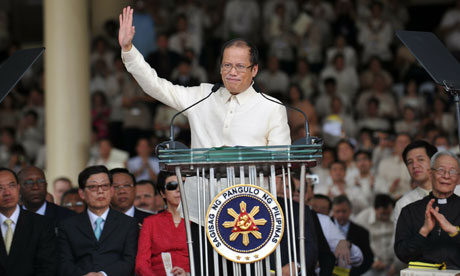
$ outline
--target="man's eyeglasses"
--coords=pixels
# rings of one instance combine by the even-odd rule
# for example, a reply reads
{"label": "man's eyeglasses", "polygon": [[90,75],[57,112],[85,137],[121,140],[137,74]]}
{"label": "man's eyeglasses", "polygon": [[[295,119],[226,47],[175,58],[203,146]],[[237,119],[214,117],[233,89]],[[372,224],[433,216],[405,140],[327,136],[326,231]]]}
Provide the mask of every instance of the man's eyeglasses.
{"label": "man's eyeglasses", "polygon": [[68,202],[63,204],[63,207],[69,208],[73,207],[77,207],[84,206],[85,203],[81,201],[76,201],[78,202]]}
{"label": "man's eyeglasses", "polygon": [[29,189],[33,187],[35,183],[39,188],[44,188],[47,184],[46,180],[44,179],[36,179],[38,180],[26,179],[22,184],[25,188],[29,188]]}
{"label": "man's eyeglasses", "polygon": [[125,184],[121,185],[113,185],[114,189],[117,191],[121,190],[122,189],[126,190],[130,190],[135,186],[132,184]]}
{"label": "man's eyeglasses", "polygon": [[444,176],[446,173],[447,172],[449,177],[454,177],[458,175],[459,174],[457,170],[453,169],[449,170],[444,169],[446,168],[439,167],[441,168],[432,168],[432,169],[436,174],[440,176]]}
{"label": "man's eyeglasses", "polygon": [[100,185],[87,185],[85,188],[92,192],[97,192],[101,187],[102,191],[106,191],[110,189],[110,184],[104,184]]}
{"label": "man's eyeglasses", "polygon": [[221,68],[223,72],[228,72],[232,70],[232,68],[235,68],[238,73],[243,73],[247,71],[247,69],[252,67],[255,65],[246,66],[242,64],[238,64],[234,65],[229,63],[223,63],[225,64],[221,64]]}
{"label": "man's eyeglasses", "polygon": [[167,183],[166,182],[165,188],[166,190],[173,191],[177,189],[178,187],[178,182],[176,181],[172,181]]}
{"label": "man's eyeglasses", "polygon": [[10,183],[4,186],[0,186],[0,193],[2,193],[7,190],[11,190],[17,187],[17,184],[13,182]]}

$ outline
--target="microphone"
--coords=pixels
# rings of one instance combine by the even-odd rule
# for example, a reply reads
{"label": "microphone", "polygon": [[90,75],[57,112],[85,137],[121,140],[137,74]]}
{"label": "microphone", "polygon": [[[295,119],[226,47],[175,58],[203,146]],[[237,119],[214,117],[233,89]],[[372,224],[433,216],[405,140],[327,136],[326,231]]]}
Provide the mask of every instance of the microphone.
{"label": "microphone", "polygon": [[216,83],[212,88],[210,93],[205,97],[186,108],[178,112],[171,118],[170,125],[170,135],[169,140],[158,144],[155,150],[155,151],[158,156],[158,150],[161,149],[188,149],[188,147],[182,143],[177,141],[174,141],[174,127],[173,123],[176,117],[191,108],[200,103],[208,98],[214,93],[221,87],[223,86],[223,83]]}
{"label": "microphone", "polygon": [[309,145],[313,144],[313,137],[310,136],[310,133],[308,120],[306,114],[300,109],[274,100],[269,98],[263,94],[260,90],[260,88],[254,80],[253,85],[253,87],[255,91],[261,95],[261,96],[270,101],[286,107],[301,113],[304,117],[305,121],[305,126],[306,136],[298,139],[294,141],[293,145]]}

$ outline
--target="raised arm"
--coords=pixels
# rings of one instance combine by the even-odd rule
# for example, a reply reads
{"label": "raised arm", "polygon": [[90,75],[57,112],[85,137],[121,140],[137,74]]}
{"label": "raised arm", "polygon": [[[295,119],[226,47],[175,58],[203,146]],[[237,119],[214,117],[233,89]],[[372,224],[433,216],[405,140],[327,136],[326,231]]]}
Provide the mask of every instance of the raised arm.
{"label": "raised arm", "polygon": [[120,47],[121,45],[122,50],[126,52],[130,50],[132,46],[132,42],[135,32],[135,26],[132,25],[133,19],[133,9],[129,6],[124,8],[122,14],[119,15],[119,21],[120,25],[119,32],[119,38],[118,36]]}

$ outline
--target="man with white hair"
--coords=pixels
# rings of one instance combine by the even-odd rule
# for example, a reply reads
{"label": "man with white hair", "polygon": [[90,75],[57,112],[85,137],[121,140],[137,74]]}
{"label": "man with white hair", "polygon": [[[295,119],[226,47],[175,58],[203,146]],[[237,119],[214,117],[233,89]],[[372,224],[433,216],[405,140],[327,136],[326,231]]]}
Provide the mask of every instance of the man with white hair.
{"label": "man with white hair", "polygon": [[403,208],[397,224],[394,250],[399,259],[405,262],[416,261],[439,264],[445,263],[448,269],[460,269],[460,212],[460,197],[454,194],[454,190],[459,180],[460,168],[460,161],[456,155],[447,151],[439,151],[431,159],[432,192],[427,196],[420,200],[410,204]]}

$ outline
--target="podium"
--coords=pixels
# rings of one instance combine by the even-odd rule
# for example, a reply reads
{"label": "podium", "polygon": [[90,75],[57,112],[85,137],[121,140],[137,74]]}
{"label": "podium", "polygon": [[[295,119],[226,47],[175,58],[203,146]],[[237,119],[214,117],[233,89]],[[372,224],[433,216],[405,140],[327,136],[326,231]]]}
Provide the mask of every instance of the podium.
{"label": "podium", "polygon": [[[158,151],[161,169],[176,174],[178,178],[182,207],[186,228],[191,274],[196,276],[195,269],[196,264],[200,267],[201,275],[209,275],[208,270],[212,267],[214,275],[229,275],[228,271],[233,271],[231,275],[281,275],[281,259],[287,260],[291,263],[298,264],[301,275],[306,275],[305,231],[304,227],[305,211],[305,196],[306,168],[315,167],[322,155],[322,144],[311,144],[309,145],[293,145],[250,147],[237,146],[233,147],[182,149],[162,149]],[[300,169],[300,193],[298,214],[299,230],[294,227],[294,212],[292,198],[292,186],[291,177],[293,169]],[[280,220],[276,217],[279,213],[262,217],[265,205],[267,210],[278,210],[277,205],[269,205],[268,203],[282,205],[284,220],[282,238],[288,240],[288,250],[280,250],[278,232],[281,228],[275,224]],[[188,206],[190,198],[194,198],[198,211],[199,237],[197,241],[192,240],[189,210]],[[279,242],[266,254],[246,254],[246,246],[262,242],[266,235],[273,235],[273,239],[259,246],[262,250],[270,245],[270,241]],[[194,179],[196,187],[196,195],[185,194],[183,176]],[[238,232],[241,218],[249,218],[247,226],[256,229],[252,232]],[[236,254],[224,255],[228,250],[220,244],[227,244],[232,239],[239,244],[228,246],[235,249]],[[278,203],[277,197],[276,176],[281,174],[283,186],[277,191],[283,195]],[[225,212],[220,208],[234,203],[221,203],[232,196],[239,201]],[[235,227],[232,221],[218,220],[218,214],[234,217]],[[243,190],[253,194],[245,198],[243,194],[236,197],[233,195]],[[276,227],[273,231],[265,230],[270,224],[270,216]],[[193,246],[199,246],[199,256],[194,256]],[[290,271],[290,275],[297,275],[294,266]],[[255,207],[250,206],[253,201],[262,203]],[[217,227],[227,227],[232,229],[217,230]],[[225,233],[231,233],[229,240]],[[214,260],[210,263],[210,254]],[[244,186],[239,184],[249,184]]]}

